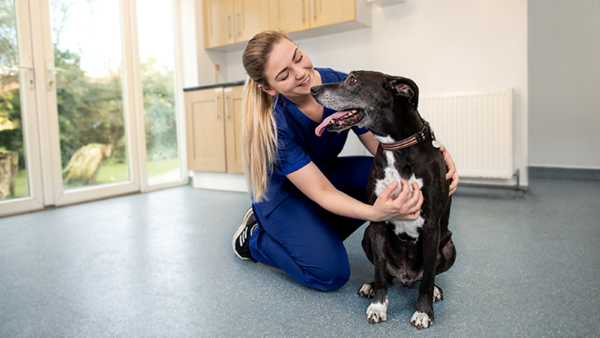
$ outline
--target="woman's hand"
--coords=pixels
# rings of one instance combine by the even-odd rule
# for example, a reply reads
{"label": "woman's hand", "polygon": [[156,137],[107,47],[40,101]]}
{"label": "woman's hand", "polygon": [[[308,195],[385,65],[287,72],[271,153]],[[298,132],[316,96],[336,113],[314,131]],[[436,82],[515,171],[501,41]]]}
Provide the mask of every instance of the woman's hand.
{"label": "woman's hand", "polygon": [[402,191],[394,200],[390,196],[397,187],[399,182],[395,181],[390,183],[381,193],[373,205],[373,211],[374,213],[371,220],[377,221],[392,220],[398,220],[402,219],[407,220],[416,220],[420,215],[420,209],[423,202],[423,195],[416,182],[413,185],[413,193],[411,197],[409,197],[410,189],[408,182],[401,178]]}
{"label": "woman's hand", "polygon": [[451,195],[455,192],[459,182],[459,178],[456,169],[455,164],[450,155],[446,149],[444,145],[441,145],[440,150],[443,154],[445,163],[448,170],[446,176],[446,180],[452,179],[450,186],[449,195]]}
{"label": "woman's hand", "polygon": [[379,196],[373,205],[366,204],[349,196],[335,188],[315,164],[311,162],[304,167],[292,173],[287,175],[288,179],[309,198],[328,211],[342,216],[370,221],[377,221],[405,219],[413,220],[418,218],[423,201],[423,195],[417,184],[413,183],[413,194],[409,198],[410,190],[409,183],[401,178],[402,190],[397,198],[393,199],[390,196],[397,187],[399,183],[395,181],[389,184]]}

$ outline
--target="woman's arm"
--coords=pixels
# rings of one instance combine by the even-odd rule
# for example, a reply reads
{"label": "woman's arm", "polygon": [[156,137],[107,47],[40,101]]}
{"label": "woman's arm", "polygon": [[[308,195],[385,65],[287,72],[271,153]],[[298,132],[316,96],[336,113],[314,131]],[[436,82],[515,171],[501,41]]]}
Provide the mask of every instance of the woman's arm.
{"label": "woman's arm", "polygon": [[410,198],[408,197],[410,190],[408,184],[405,180],[401,180],[402,187],[402,191],[399,196],[395,199],[390,198],[390,194],[395,190],[398,184],[396,181],[387,186],[377,199],[373,205],[365,204],[345,194],[334,187],[313,162],[311,162],[295,172],[287,175],[287,178],[307,196],[325,209],[331,212],[342,216],[371,221],[380,221],[392,219],[417,219],[420,214],[420,210],[423,200],[423,195],[416,183],[413,184],[414,193]]}
{"label": "woman's arm", "polygon": [[376,155],[377,149],[379,145],[379,141],[374,138],[372,133],[369,130],[369,132],[362,134],[358,136],[360,140],[367,150],[374,156]]}

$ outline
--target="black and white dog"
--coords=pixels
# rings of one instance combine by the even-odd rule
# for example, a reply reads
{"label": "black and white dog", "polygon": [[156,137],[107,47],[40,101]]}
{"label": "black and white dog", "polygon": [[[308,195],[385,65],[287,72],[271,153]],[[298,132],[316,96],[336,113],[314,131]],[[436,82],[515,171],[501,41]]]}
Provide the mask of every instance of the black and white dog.
{"label": "black and white dog", "polygon": [[[367,257],[374,264],[375,272],[373,283],[366,284],[358,291],[361,296],[374,298],[365,315],[370,323],[386,321],[388,304],[387,287],[397,277],[405,286],[421,281],[415,312],[410,321],[418,329],[430,327],[434,319],[433,302],[443,298],[442,290],[433,284],[435,275],[446,271],[454,264],[456,253],[448,226],[451,202],[449,195],[449,182],[445,177],[447,170],[439,145],[427,122],[423,120],[417,110],[419,91],[417,86],[412,80],[369,71],[353,71],[343,82],[312,87],[311,92],[316,101],[324,106],[339,111],[326,120],[317,128],[316,133],[320,135],[326,127],[330,131],[343,131],[355,125],[367,128],[380,143],[368,181],[367,191],[371,205],[390,182],[402,178],[409,182],[412,195],[412,183],[416,181],[424,196],[420,217],[416,220],[403,220],[379,222],[371,222],[365,232],[362,245]],[[395,198],[400,194],[401,184],[390,197]]]}

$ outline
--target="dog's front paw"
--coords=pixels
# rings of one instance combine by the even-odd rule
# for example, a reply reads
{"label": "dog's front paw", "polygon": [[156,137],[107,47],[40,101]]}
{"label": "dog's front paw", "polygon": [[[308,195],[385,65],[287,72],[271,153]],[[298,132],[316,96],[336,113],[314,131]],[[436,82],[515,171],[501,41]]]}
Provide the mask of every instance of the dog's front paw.
{"label": "dog's front paw", "polygon": [[423,328],[428,328],[433,322],[427,314],[422,312],[416,311],[413,315],[410,322],[414,326],[419,330]]}
{"label": "dog's front paw", "polygon": [[370,324],[382,322],[387,320],[387,312],[388,302],[387,297],[385,303],[373,303],[368,307],[366,315],[367,320]]}
{"label": "dog's front paw", "polygon": [[370,298],[371,298],[374,296],[374,292],[373,288],[371,284],[364,284],[358,292],[359,295],[363,297]]}

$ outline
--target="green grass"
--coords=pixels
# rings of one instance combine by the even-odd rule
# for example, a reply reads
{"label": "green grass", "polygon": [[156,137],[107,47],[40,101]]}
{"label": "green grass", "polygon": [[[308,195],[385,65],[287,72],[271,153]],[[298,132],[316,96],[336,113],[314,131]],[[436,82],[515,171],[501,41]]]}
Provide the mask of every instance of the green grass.
{"label": "green grass", "polygon": [[17,174],[17,175],[15,183],[15,197],[24,197],[29,196],[29,190],[28,185],[27,174],[25,170],[19,170]]}
{"label": "green grass", "polygon": [[[104,164],[99,171],[96,184],[104,184],[120,182],[129,180],[129,173],[127,165],[123,163],[119,163],[115,164]],[[179,168],[179,162],[178,158],[172,158],[159,161],[153,161],[147,162],[147,174],[149,178],[175,170]]]}
{"label": "green grass", "polygon": [[179,158],[173,158],[171,159],[167,159],[159,161],[155,161],[147,162],[147,174],[149,178],[175,170],[179,168]]}
{"label": "green grass", "polygon": [[[129,172],[127,164],[121,163],[114,164],[104,164],[99,171],[96,184],[107,184],[128,181],[129,179]],[[153,161],[147,162],[147,172],[149,178],[156,176],[175,170],[179,169],[179,162],[178,158],[172,158],[159,161]],[[18,170],[15,186],[15,197],[25,197],[29,196],[27,174],[25,170]],[[76,187],[65,187],[65,189],[72,188],[78,188]]]}
{"label": "green grass", "polygon": [[129,180],[129,172],[127,164],[123,163],[108,164],[104,163],[101,167],[97,177],[96,184],[105,184],[123,182]]}

